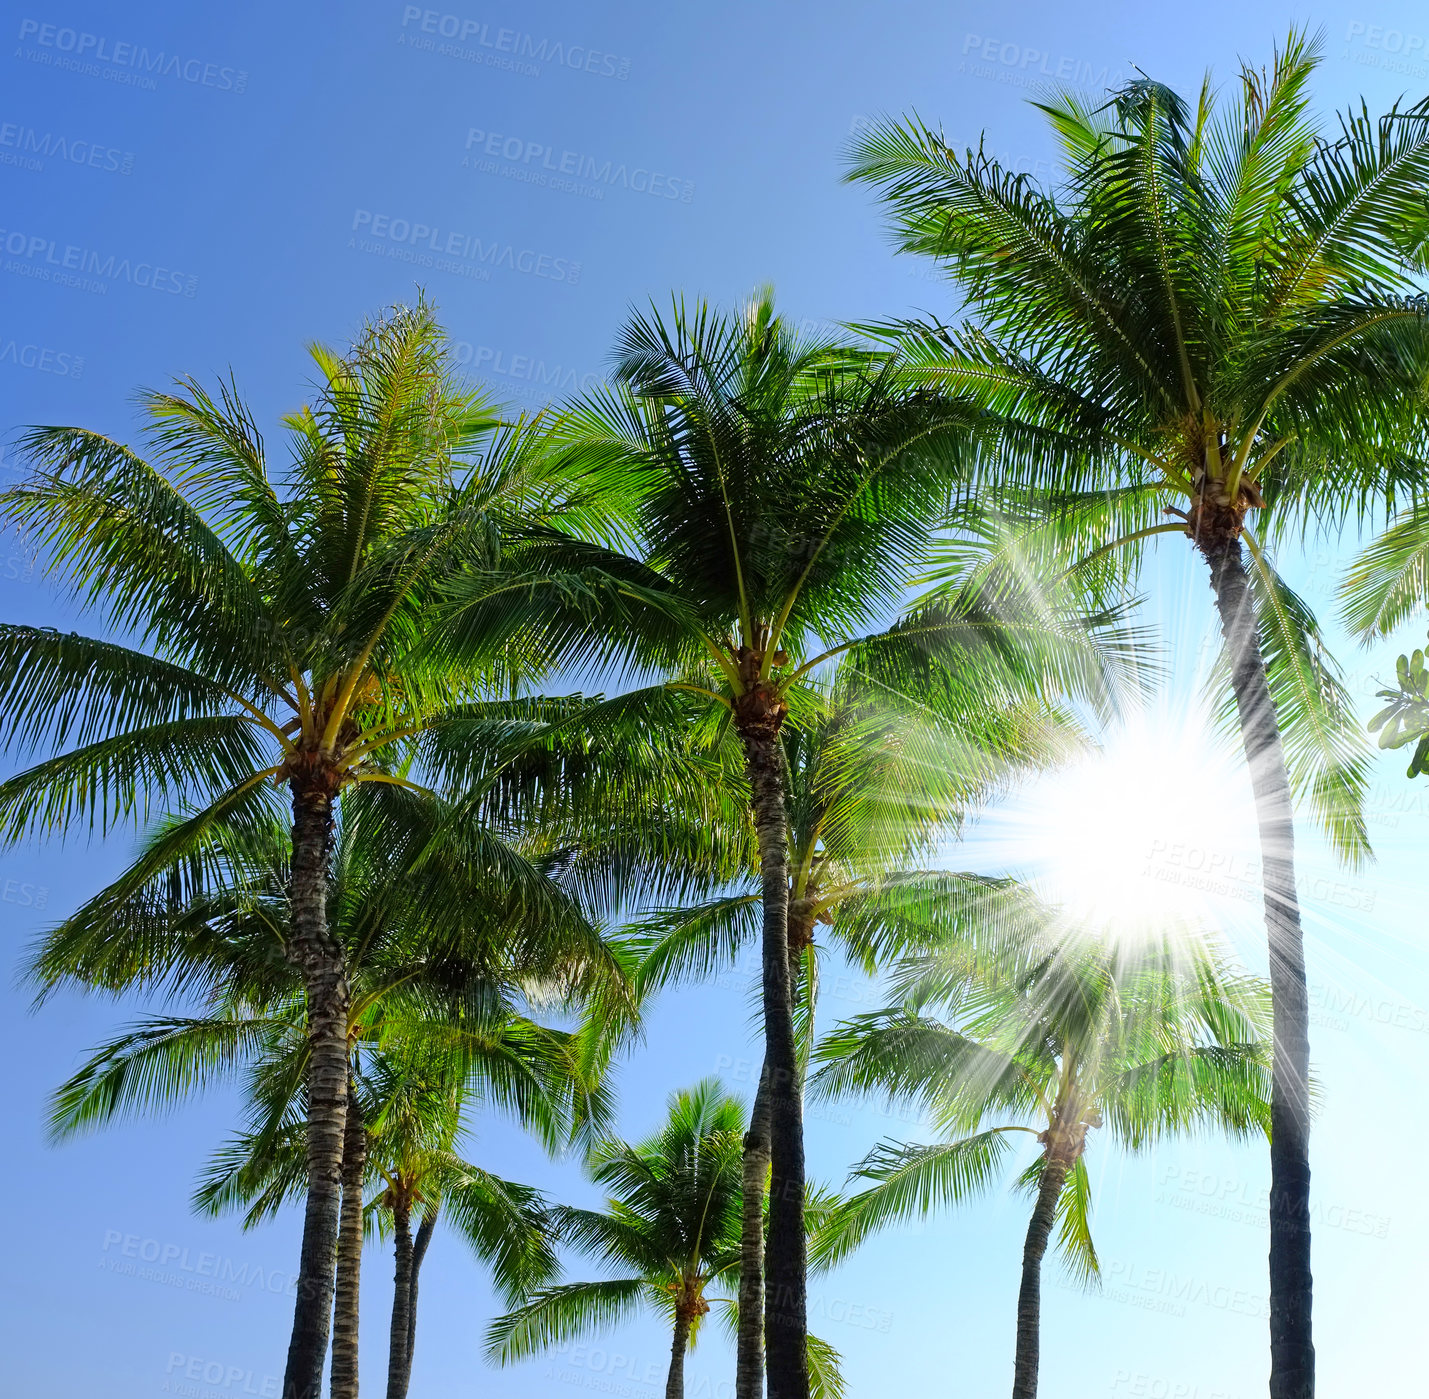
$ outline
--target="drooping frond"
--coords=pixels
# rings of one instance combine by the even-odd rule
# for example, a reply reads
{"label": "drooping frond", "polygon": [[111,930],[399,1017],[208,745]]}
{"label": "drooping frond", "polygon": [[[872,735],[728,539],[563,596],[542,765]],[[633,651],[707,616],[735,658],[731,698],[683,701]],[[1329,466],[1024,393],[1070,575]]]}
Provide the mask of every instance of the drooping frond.
{"label": "drooping frond", "polygon": [[[1324,646],[1317,620],[1304,601],[1284,583],[1262,552],[1251,557],[1250,588],[1257,615],[1268,681],[1283,739],[1287,769],[1296,795],[1305,799],[1340,856],[1355,863],[1369,854],[1363,809],[1370,777],[1370,753],[1352,697],[1343,685],[1340,668]],[[1233,699],[1223,663],[1215,672],[1226,726],[1232,727]]]}
{"label": "drooping frond", "polygon": [[291,1028],[282,1022],[260,1018],[165,1018],[146,1021],[96,1051],[53,1095],[48,1124],[51,1137],[61,1140],[96,1128],[127,1114],[170,1111],[188,1096],[236,1073],[252,1053],[284,1040]]}
{"label": "drooping frond", "polygon": [[485,1350],[488,1360],[497,1365],[510,1364],[556,1345],[570,1342],[624,1320],[642,1305],[658,1304],[659,1291],[638,1278],[560,1284],[538,1290],[524,1305],[493,1320],[486,1331]]}
{"label": "drooping frond", "polygon": [[877,1183],[851,1196],[832,1211],[810,1243],[811,1259],[832,1263],[846,1256],[874,1231],[928,1214],[934,1209],[960,1203],[992,1187],[1001,1172],[1012,1149],[1009,1128],[996,1128],[951,1142],[917,1145],[882,1142],[855,1167],[854,1175]]}
{"label": "drooping frond", "polygon": [[1429,512],[1421,508],[1407,513],[1370,544],[1348,569],[1342,588],[1343,614],[1346,623],[1362,640],[1387,635],[1419,609],[1429,597]]}

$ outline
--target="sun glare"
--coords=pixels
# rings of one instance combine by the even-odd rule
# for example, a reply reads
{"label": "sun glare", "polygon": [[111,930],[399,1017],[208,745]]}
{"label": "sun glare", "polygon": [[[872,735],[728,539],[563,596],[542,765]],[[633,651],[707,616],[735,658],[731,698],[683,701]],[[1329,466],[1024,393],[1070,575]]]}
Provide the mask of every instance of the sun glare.
{"label": "sun glare", "polygon": [[1075,923],[1125,936],[1148,935],[1193,927],[1229,931],[1260,913],[1260,857],[1249,786],[1237,757],[1198,712],[1151,711],[1133,717],[1107,734],[1098,750],[1015,791],[980,821],[972,843],[988,842],[988,850],[1008,871],[1029,879]]}

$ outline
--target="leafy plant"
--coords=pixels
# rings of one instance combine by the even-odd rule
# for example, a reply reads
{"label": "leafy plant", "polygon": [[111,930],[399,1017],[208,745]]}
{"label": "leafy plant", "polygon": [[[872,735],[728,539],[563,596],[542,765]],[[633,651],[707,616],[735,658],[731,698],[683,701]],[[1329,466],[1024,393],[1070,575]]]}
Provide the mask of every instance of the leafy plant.
{"label": "leafy plant", "polygon": [[1379,690],[1376,696],[1389,702],[1369,723],[1369,732],[1378,735],[1378,746],[1383,749],[1399,749],[1412,742],[1415,746],[1406,775],[1412,778],[1429,769],[1429,668],[1426,668],[1424,650],[1417,649],[1408,655],[1399,655],[1396,664],[1397,688]]}

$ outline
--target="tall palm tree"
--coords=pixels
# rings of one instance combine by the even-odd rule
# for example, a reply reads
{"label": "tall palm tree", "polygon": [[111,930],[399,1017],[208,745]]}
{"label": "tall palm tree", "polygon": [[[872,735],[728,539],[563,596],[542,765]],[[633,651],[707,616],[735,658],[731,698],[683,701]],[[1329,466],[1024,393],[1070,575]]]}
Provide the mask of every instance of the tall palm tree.
{"label": "tall palm tree", "polygon": [[[538,1025],[518,1010],[522,986],[534,986],[548,999],[591,950],[579,918],[551,917],[552,901],[537,902],[534,918],[522,890],[543,877],[508,848],[497,878],[464,849],[433,848],[428,829],[447,823],[433,798],[410,803],[417,809],[393,813],[390,789],[342,794],[326,909],[352,987],[346,1036],[352,1111],[346,1120],[331,1381],[333,1399],[350,1399],[357,1393],[357,1333],[364,1183],[387,1158],[395,1090],[375,1094],[368,1058],[400,1049],[417,1065],[439,1062],[456,1079],[452,1099],[480,1098],[515,1115],[552,1150],[606,1120],[606,1093],[589,1075],[579,1037]],[[249,1203],[249,1226],[305,1192],[304,1085],[309,1052],[301,971],[285,956],[289,838],[279,823],[257,828],[217,822],[204,838],[202,880],[186,882],[177,868],[165,897],[151,889],[114,903],[103,893],[43,938],[31,971],[41,985],[126,986],[137,956],[152,975],[167,967],[169,990],[201,998],[195,1014],[153,1016],[100,1047],[56,1094],[50,1126],[58,1138],[98,1126],[125,1112],[160,1110],[217,1081],[240,1076],[247,1084],[252,1122],[226,1147],[196,1199],[206,1209]],[[383,1150],[376,1150],[372,1133],[383,1127]],[[449,1182],[456,1168],[433,1164]],[[479,1223],[474,1204],[460,1217]]]}
{"label": "tall palm tree", "polygon": [[[1037,762],[1066,751],[1076,732],[1048,707],[1002,710],[993,694],[985,711],[955,733],[922,708],[898,703],[845,669],[835,680],[823,707],[784,734],[789,849],[788,956],[800,1013],[801,1060],[812,1039],[818,984],[817,931],[824,926],[835,946],[867,975],[874,976],[898,953],[934,946],[953,936],[970,936],[971,925],[1014,924],[1030,909],[1022,889],[1008,881],[914,865],[957,829],[966,810],[1000,785],[1014,761]],[[632,928],[627,941],[639,959],[633,978],[638,995],[733,964],[757,934],[758,887],[736,887],[709,899],[650,915]],[[737,1399],[757,1399],[762,1393],[763,1222],[769,1173],[768,1071],[761,1073],[744,1146]]]}
{"label": "tall palm tree", "polygon": [[856,141],[850,177],[876,186],[889,205],[899,247],[938,259],[966,299],[963,324],[894,327],[913,381],[973,401],[1003,425],[982,484],[1008,502],[1051,514],[1053,535],[1099,570],[1128,574],[1153,536],[1183,535],[1207,562],[1225,641],[1226,668],[1259,816],[1276,1043],[1270,1227],[1271,1396],[1304,1399],[1313,1393],[1309,1200],[1307,995],[1293,852],[1293,794],[1306,794],[1341,851],[1352,858],[1367,850],[1361,806],[1367,771],[1363,737],[1310,611],[1274,572],[1268,546],[1278,531],[1342,517],[1394,492],[1413,473],[1403,445],[1417,433],[1429,363],[1429,330],[1414,278],[1424,228],[1422,191],[1429,174],[1429,106],[1342,116],[1339,134],[1324,140],[1307,106],[1316,47],[1293,33],[1268,72],[1242,68],[1236,101],[1222,104],[1208,82],[1193,103],[1150,79],[1126,84],[1100,107],[1063,93],[1040,104],[1063,148],[1065,174],[1050,192],[977,150],[961,156],[919,121],[880,124]]}
{"label": "tall palm tree", "polygon": [[1258,983],[1228,970],[1206,947],[1156,938],[1121,944],[1054,929],[1052,938],[985,960],[971,984],[965,957],[915,959],[910,965],[902,1004],[844,1023],[818,1048],[820,1091],[879,1093],[919,1102],[947,1139],[929,1144],[880,1143],[854,1170],[873,1185],[833,1208],[814,1250],[830,1262],[880,1227],[956,1203],[988,1188],[1011,1161],[1014,1136],[1032,1136],[1039,1149],[1019,1178],[1035,1197],[1024,1248],[1017,1314],[1013,1399],[1035,1399],[1038,1378],[1041,1266],[1054,1226],[1073,1273],[1088,1283],[1099,1273],[1089,1227],[1091,1194],[1085,1159],[1089,1132],[1103,1128],[1126,1150],[1140,1150],[1170,1136],[1209,1127],[1240,1135],[1269,1128],[1268,1002]]}
{"label": "tall palm tree", "polygon": [[[346,355],[316,346],[317,399],[285,420],[292,459],[282,480],[271,477],[259,427],[231,383],[211,392],[192,380],[142,396],[148,456],[84,428],[36,427],[23,441],[35,472],[0,501],[5,519],[28,530],[77,597],[134,645],[16,625],[0,629],[0,688],[5,694],[5,750],[50,750],[41,762],[0,785],[0,836],[10,840],[85,827],[102,834],[158,808],[178,818],[111,889],[120,902],[200,845],[213,823],[269,820],[280,789],[291,799],[292,850],[286,954],[303,969],[310,1054],[307,1067],[308,1187],[293,1328],[284,1379],[284,1399],[316,1399],[332,1312],[347,1077],[348,975],[325,913],[334,798],[355,782],[415,787],[403,768],[425,741],[435,744],[482,672],[470,645],[461,663],[429,646],[434,606],[456,572],[497,570],[502,528],[518,515],[590,521],[591,492],[554,477],[525,427],[498,430],[478,395],[461,386],[431,309],[422,303],[371,322]],[[509,663],[504,637],[487,635],[476,649]]]}
{"label": "tall palm tree", "polygon": [[[474,577],[459,585],[474,632],[486,634],[491,614],[522,618],[528,632],[594,663],[622,656],[706,701],[736,733],[743,751],[760,868],[765,1060],[768,1067],[771,1173],[765,1316],[770,1399],[808,1399],[803,1135],[788,942],[789,858],[781,732],[816,693],[823,669],[843,655],[871,664],[881,648],[908,669],[936,670],[946,711],[977,711],[999,678],[1009,690],[1088,683],[1084,636],[1041,607],[999,627],[997,613],[933,602],[892,633],[888,631],[968,462],[979,414],[902,388],[886,358],[795,336],[765,293],[734,317],[677,303],[668,321],[657,314],[634,317],[619,338],[617,386],[569,408],[559,429],[578,474],[634,476],[643,490],[621,551],[574,541],[558,530],[529,533],[518,558],[543,584],[518,592]],[[609,702],[627,717],[670,704],[665,683]]]}

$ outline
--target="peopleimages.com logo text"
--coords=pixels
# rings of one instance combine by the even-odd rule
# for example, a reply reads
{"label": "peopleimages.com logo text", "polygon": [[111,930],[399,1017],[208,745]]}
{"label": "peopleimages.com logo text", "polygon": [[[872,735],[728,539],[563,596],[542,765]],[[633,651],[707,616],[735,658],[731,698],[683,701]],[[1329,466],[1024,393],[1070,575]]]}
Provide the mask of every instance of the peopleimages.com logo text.
{"label": "peopleimages.com logo text", "polygon": [[37,170],[43,169],[45,159],[51,159],[104,172],[128,175],[133,172],[134,154],[93,140],[70,137],[50,131],[41,132],[22,123],[4,122],[0,124],[0,163],[15,164]]}
{"label": "peopleimages.com logo text", "polygon": [[464,272],[469,268],[481,269],[500,268],[573,285],[579,281],[581,264],[556,255],[455,230],[447,231],[433,225],[358,208],[354,213],[351,231],[410,252],[409,260],[441,270]]}
{"label": "peopleimages.com logo text", "polygon": [[626,80],[630,73],[631,59],[582,44],[490,25],[484,21],[409,4],[403,9],[401,42],[443,55],[512,69],[527,76],[539,76],[541,62],[596,76]]}
{"label": "peopleimages.com logo text", "polygon": [[575,188],[580,181],[589,182],[600,195],[604,188],[625,189],[648,196],[687,203],[692,202],[695,182],[641,166],[561,148],[542,141],[470,127],[467,133],[462,166],[490,173],[505,173],[496,161],[503,161],[529,183],[548,184],[553,188]]}
{"label": "peopleimages.com logo text", "polygon": [[233,1301],[240,1296],[232,1287],[250,1287],[278,1295],[295,1293],[297,1277],[279,1269],[238,1262],[230,1257],[205,1251],[194,1252],[187,1246],[132,1234],[116,1229],[106,1229],[103,1238],[101,1266],[112,1272],[184,1287],[194,1291],[215,1291]]}
{"label": "peopleimages.com logo text", "polygon": [[162,49],[150,50],[145,44],[117,40],[70,27],[27,18],[20,20],[18,39],[37,47],[30,51],[21,50],[16,54],[50,66],[117,79],[153,90],[155,77],[174,78],[187,83],[240,94],[245,91],[248,77],[247,71]]}
{"label": "peopleimages.com logo text", "polygon": [[197,293],[198,277],[146,261],[138,261],[73,244],[61,244],[45,235],[0,228],[0,250],[7,258],[0,270],[35,279],[80,287],[90,291],[107,291],[107,282],[123,282],[160,293],[192,297]]}

